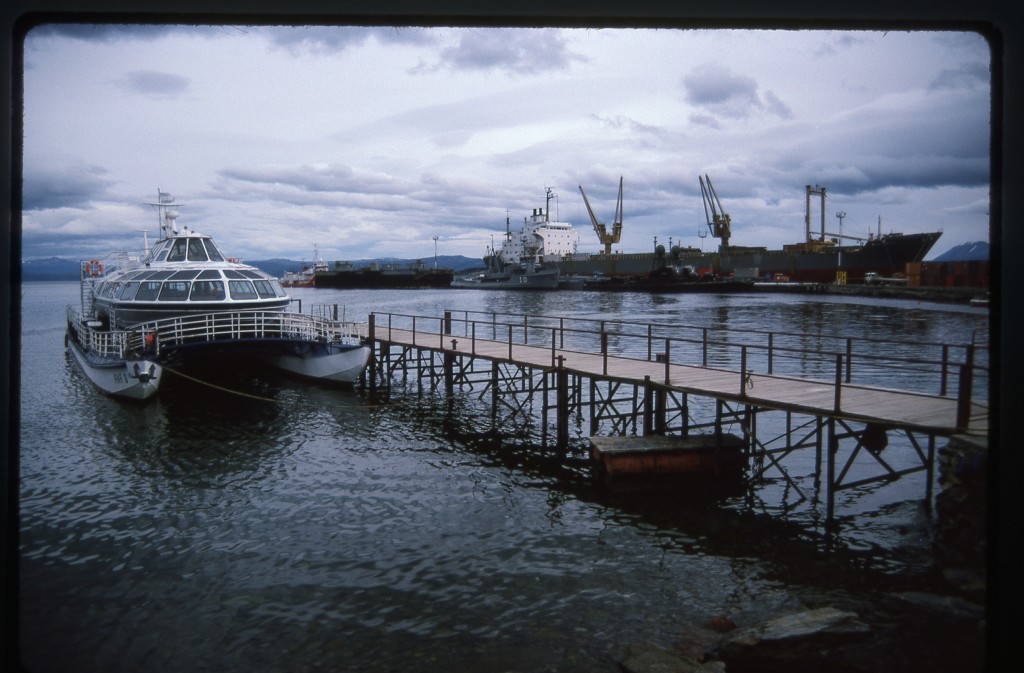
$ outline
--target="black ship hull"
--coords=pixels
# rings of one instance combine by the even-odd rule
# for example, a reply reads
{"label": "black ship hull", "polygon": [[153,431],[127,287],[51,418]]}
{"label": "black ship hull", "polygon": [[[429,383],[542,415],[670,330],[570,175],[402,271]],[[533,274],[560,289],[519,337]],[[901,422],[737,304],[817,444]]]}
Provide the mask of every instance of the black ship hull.
{"label": "black ship hull", "polygon": [[413,270],[390,270],[356,269],[354,270],[317,272],[315,276],[314,285],[318,288],[353,289],[394,289],[439,288],[450,287],[455,273],[450,269]]}
{"label": "black ship hull", "polygon": [[709,273],[723,277],[756,279],[783,276],[791,282],[832,283],[842,276],[846,282],[862,282],[866,273],[874,272],[882,277],[907,274],[907,264],[922,261],[940,237],[940,231],[920,234],[890,234],[871,239],[859,245],[830,245],[800,244],[788,246],[781,250],[732,246],[712,252],[687,249],[663,253],[592,254],[580,253],[544,259],[545,263],[555,264],[563,275],[591,276],[599,273],[607,277],[642,276],[669,265],[684,265],[693,267],[701,275]]}

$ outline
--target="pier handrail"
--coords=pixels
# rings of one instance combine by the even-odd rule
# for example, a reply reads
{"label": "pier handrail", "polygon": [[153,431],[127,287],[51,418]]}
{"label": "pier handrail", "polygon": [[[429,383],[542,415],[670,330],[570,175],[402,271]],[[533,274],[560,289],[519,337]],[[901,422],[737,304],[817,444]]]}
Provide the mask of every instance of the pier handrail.
{"label": "pier handrail", "polygon": [[[977,360],[978,351],[987,351],[987,344],[978,344],[974,335],[973,343],[957,344],[815,334],[814,339],[838,342],[836,348],[810,348],[779,344],[780,337],[792,339],[799,335],[741,328],[725,328],[630,321],[457,310],[446,311],[444,317],[385,312],[371,315],[371,319],[384,318],[386,324],[377,323],[382,330],[390,330],[398,322],[412,325],[412,331],[438,337],[444,349],[444,335],[456,332],[454,325],[462,325],[462,337],[470,339],[470,351],[475,353],[475,341],[486,334],[493,341],[509,342],[510,353],[515,332],[519,343],[529,346],[531,338],[547,346],[569,352],[590,352],[585,345],[592,342],[606,356],[612,343],[616,356],[650,360],[665,358],[686,365],[685,358],[699,352],[699,366],[724,368],[740,364],[745,376],[754,365],[767,374],[776,374],[777,364],[787,359],[800,361],[804,370],[809,362],[822,379],[831,379],[837,358],[842,364],[840,383],[853,383],[855,362],[860,373],[872,368],[889,373],[896,371],[925,376],[938,387],[938,396],[950,394],[950,371],[960,394],[965,387],[976,392],[987,387],[966,383],[963,377],[988,377],[988,363]],[[919,354],[924,346],[940,350],[937,357],[910,356],[892,352],[869,352],[853,347],[865,343],[886,346],[898,346]],[[761,343],[729,339],[733,334],[760,335]],[[746,357],[748,351],[762,355],[759,361]],[[595,328],[579,327],[580,323],[596,323]],[[685,337],[687,331],[699,332],[699,336]],[[962,358],[950,356],[953,351],[962,353]],[[722,333],[718,339],[712,338],[712,333]],[[483,316],[479,320],[469,316]]]}

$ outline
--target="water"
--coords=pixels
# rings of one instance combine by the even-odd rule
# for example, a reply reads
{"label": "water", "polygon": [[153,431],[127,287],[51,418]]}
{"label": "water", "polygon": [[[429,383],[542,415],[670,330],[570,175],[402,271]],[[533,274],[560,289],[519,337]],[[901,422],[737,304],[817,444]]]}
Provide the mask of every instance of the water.
{"label": "water", "polygon": [[[934,560],[934,515],[925,507],[923,475],[842,494],[837,503],[842,527],[831,540],[823,536],[819,506],[806,505],[787,513],[768,498],[721,495],[709,498],[610,496],[592,487],[584,476],[554,468],[529,447],[510,447],[480,429],[472,394],[447,404],[439,396],[399,390],[386,400],[273,378],[233,381],[244,397],[174,378],[146,405],[124,404],[99,396],[63,352],[64,305],[78,301],[77,283],[27,283],[22,289],[20,469],[20,645],[23,664],[32,671],[221,671],[618,671],[617,657],[628,643],[686,644],[712,616],[724,615],[742,626],[797,609],[830,605],[855,611],[880,631],[901,636],[880,638],[875,660],[899,671],[926,664],[932,671],[981,669],[981,636],[977,628],[892,602],[890,591],[951,592]],[[595,317],[824,333],[967,342],[987,325],[985,310],[943,305],[773,296],[664,297],[641,295],[464,291],[338,291],[297,289],[304,303],[340,303],[351,320],[376,310],[439,316],[445,309]]]}

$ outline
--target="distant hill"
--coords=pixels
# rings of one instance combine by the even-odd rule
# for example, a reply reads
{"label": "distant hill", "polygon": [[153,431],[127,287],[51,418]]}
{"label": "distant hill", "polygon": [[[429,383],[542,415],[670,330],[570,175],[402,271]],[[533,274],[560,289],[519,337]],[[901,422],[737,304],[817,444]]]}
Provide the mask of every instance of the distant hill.
{"label": "distant hill", "polygon": [[78,280],[80,276],[80,262],[76,260],[70,260],[54,257],[24,260],[21,268],[23,281],[32,281]]}
{"label": "distant hill", "polygon": [[930,261],[943,262],[989,260],[989,244],[985,242],[971,242],[956,246],[948,251]]}
{"label": "distant hill", "polygon": [[[80,261],[51,257],[25,260],[21,268],[23,281],[55,281],[78,280],[80,272]],[[276,259],[245,261],[269,274],[279,278],[287,271],[300,271],[306,262],[275,258]],[[482,259],[459,256],[439,256],[436,264],[440,268],[451,268],[457,272],[472,268],[479,268],[483,266]],[[352,264],[357,267],[364,267],[376,263],[380,265],[390,264],[405,267],[419,260],[411,260],[388,258],[386,259],[372,259],[352,260]],[[432,267],[434,263],[434,258],[421,258],[424,263]],[[334,261],[328,261],[329,265],[333,268]]]}

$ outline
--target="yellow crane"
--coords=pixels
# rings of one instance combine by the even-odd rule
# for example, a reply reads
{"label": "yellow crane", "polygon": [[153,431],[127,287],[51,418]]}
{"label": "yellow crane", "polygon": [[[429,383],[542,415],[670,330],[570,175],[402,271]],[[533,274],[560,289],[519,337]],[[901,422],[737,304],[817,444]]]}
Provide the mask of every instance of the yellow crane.
{"label": "yellow crane", "polygon": [[722,247],[728,247],[731,234],[731,223],[730,216],[724,210],[713,187],[709,177],[705,173],[705,176],[699,176],[707,223],[713,236],[720,239]]}
{"label": "yellow crane", "polygon": [[599,222],[591,207],[583,190],[582,186],[578,186],[582,195],[595,231],[604,247],[605,254],[611,254],[612,245],[620,241],[622,226],[623,194],[623,180],[620,175],[620,183],[618,193],[618,199],[611,234],[607,233],[607,228],[605,224]]}

